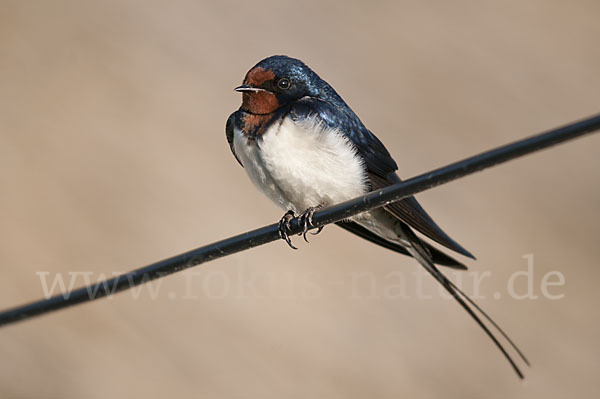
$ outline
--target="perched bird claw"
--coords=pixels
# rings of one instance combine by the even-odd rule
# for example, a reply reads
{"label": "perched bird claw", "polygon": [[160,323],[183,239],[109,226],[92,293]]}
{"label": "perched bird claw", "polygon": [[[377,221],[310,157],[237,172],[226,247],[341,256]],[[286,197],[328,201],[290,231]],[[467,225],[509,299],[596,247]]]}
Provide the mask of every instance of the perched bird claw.
{"label": "perched bird claw", "polygon": [[289,236],[289,233],[291,229],[291,225],[290,224],[291,220],[295,218],[295,214],[292,210],[288,210],[279,221],[278,228],[280,238],[284,240],[288,244],[290,248],[296,250],[297,248],[293,245]]}
{"label": "perched bird claw", "polygon": [[311,232],[311,235],[317,235],[323,230],[324,226],[319,226],[315,232]]}
{"label": "perched bird claw", "polygon": [[[300,221],[303,227],[303,232],[301,233],[305,241],[309,242],[306,236],[309,229],[313,227],[313,218],[315,211],[320,207],[310,207],[303,212],[300,216]],[[323,230],[323,226],[319,226],[316,232],[313,233],[311,232],[312,235],[317,235]]]}

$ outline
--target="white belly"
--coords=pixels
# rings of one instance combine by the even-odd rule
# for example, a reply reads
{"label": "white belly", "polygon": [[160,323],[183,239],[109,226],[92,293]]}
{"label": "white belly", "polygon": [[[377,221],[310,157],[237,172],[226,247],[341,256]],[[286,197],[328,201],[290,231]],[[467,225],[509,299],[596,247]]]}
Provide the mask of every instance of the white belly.
{"label": "white belly", "polygon": [[339,133],[313,121],[295,122],[287,116],[282,123],[274,123],[257,141],[249,142],[237,128],[234,134],[234,149],[252,182],[262,191],[282,208],[301,212],[311,207],[332,205],[364,194],[367,190],[367,178],[364,163],[349,140]]}

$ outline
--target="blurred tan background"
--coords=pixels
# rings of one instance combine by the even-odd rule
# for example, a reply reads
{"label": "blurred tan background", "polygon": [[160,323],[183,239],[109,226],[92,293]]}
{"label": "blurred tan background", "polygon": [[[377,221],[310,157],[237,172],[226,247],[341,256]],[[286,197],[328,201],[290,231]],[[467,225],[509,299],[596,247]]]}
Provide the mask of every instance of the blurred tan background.
{"label": "blurred tan background", "polygon": [[[232,91],[249,68],[265,56],[279,53],[301,58],[332,84],[395,156],[402,176],[408,177],[481,151],[600,111],[600,3],[591,0],[561,1],[286,2],[272,1],[202,3],[198,1],[0,1],[0,309],[43,297],[40,271],[69,278],[68,272],[119,273],[278,220],[282,212],[256,191],[232,156],[223,134],[226,117],[240,105],[240,95]],[[468,293],[473,272],[490,272],[480,286],[481,303],[523,348],[533,365],[520,382],[491,342],[456,304],[439,296],[435,282],[423,276],[422,289],[434,298],[417,299],[417,263],[330,227],[294,252],[281,241],[207,264],[187,273],[173,275],[141,290],[137,299],[130,292],[0,329],[0,398],[210,397],[215,398],[397,398],[558,398],[597,394],[600,362],[599,278],[600,136],[590,136],[423,193],[417,197],[441,225],[479,258],[463,276]],[[526,254],[534,254],[534,299],[511,299],[506,290],[511,274],[527,269]],[[539,291],[544,274],[560,270],[566,284],[549,288],[552,294],[565,294],[563,299],[549,300]],[[406,299],[383,298],[381,294],[399,271],[406,279]],[[375,279],[376,294],[372,296],[368,282],[352,285],[357,275]],[[527,283],[519,276],[516,292],[524,293]]]}

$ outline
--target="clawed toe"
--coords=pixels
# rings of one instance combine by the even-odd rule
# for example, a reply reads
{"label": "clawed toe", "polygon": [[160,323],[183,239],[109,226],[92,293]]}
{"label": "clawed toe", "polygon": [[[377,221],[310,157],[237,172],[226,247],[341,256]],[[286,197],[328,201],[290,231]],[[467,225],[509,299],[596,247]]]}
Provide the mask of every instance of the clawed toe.
{"label": "clawed toe", "polygon": [[[288,210],[279,221],[278,228],[280,238],[286,242],[290,248],[297,249],[292,243],[289,235],[291,230],[290,222],[296,217],[292,210]],[[309,242],[307,238],[307,233],[313,226],[313,215],[318,208],[310,207],[301,214],[299,216],[299,222],[302,226],[302,231],[297,235],[302,235],[305,241]],[[317,235],[323,230],[323,226],[319,226],[315,232],[311,232],[312,235]]]}
{"label": "clawed toe", "polygon": [[315,232],[311,232],[311,235],[317,235],[323,230],[324,226],[319,226]]}
{"label": "clawed toe", "polygon": [[[303,227],[302,235],[305,241],[309,242],[306,235],[309,229],[313,227],[313,217],[315,212],[318,207],[311,207],[306,210],[300,215],[300,221]],[[324,226],[319,226],[317,231],[310,234],[314,235],[319,234],[322,230]]]}
{"label": "clawed toe", "polygon": [[278,225],[279,235],[289,246],[289,247],[293,249],[297,249],[292,243],[289,234],[291,228],[290,223],[295,216],[294,211],[288,210],[283,216],[280,220]]}

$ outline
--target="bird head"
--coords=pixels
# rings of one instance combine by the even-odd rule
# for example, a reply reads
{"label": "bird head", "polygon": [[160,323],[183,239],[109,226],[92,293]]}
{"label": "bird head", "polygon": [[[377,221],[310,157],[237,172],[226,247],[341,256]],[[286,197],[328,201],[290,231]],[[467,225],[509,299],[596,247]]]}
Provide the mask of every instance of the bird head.
{"label": "bird head", "polygon": [[248,71],[242,84],[234,89],[243,94],[242,110],[256,114],[268,114],[294,101],[307,96],[318,97],[325,82],[303,62],[297,59],[279,55],[265,58]]}

